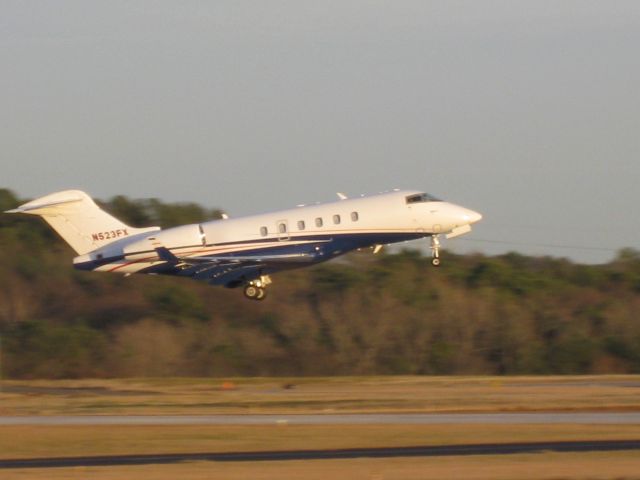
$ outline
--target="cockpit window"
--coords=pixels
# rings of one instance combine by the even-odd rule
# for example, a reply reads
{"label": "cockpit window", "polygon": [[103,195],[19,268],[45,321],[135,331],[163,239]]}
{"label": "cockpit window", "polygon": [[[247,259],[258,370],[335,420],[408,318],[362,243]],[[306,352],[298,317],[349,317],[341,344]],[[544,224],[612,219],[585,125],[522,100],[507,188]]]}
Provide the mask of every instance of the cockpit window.
{"label": "cockpit window", "polygon": [[416,194],[407,196],[406,199],[406,204],[419,203],[432,202],[437,201],[441,201],[441,200],[429,194],[425,193],[419,193],[421,194]]}

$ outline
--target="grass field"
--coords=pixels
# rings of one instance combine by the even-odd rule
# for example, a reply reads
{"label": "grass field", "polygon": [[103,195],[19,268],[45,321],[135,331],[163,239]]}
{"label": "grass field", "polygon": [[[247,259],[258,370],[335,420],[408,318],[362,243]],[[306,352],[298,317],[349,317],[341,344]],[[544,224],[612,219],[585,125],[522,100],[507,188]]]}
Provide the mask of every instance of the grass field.
{"label": "grass field", "polygon": [[475,425],[330,425],[188,426],[20,426],[0,427],[0,458],[21,458],[55,456],[182,453],[349,448],[436,445],[539,441],[640,439],[640,425]]}
{"label": "grass field", "polygon": [[[640,376],[592,376],[588,377],[402,377],[299,379],[158,379],[3,382],[0,403],[1,415],[42,414],[158,414],[236,413],[401,412],[592,411],[640,411]],[[163,426],[22,426],[0,427],[0,458],[126,454],[209,452],[376,447],[557,440],[607,440],[640,438],[640,425],[361,425]],[[183,464],[119,467],[1,470],[2,480],[21,479],[129,478],[164,479],[316,478],[411,479],[640,479],[640,456],[637,451],[601,453],[551,453],[492,456],[254,462],[191,462]]]}
{"label": "grass field", "polygon": [[573,376],[569,377],[365,377],[253,379],[142,379],[108,380],[20,381],[3,381],[0,394],[0,415],[50,414],[188,414],[243,413],[408,412],[481,412],[504,411],[640,411],[640,376]]}

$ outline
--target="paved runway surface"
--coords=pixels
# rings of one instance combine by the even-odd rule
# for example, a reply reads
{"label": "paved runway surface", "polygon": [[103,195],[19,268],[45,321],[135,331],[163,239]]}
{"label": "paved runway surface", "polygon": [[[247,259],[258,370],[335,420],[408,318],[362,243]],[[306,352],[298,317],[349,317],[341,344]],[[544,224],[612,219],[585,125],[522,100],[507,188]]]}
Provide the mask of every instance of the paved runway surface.
{"label": "paved runway surface", "polygon": [[581,413],[481,413],[459,414],[322,414],[276,415],[253,414],[239,415],[130,415],[86,416],[82,415],[68,416],[0,416],[0,426],[19,425],[171,425],[269,425],[280,424],[303,425],[374,424],[550,424],[640,424],[640,412],[585,412]]}
{"label": "paved runway surface", "polygon": [[640,440],[625,440],[623,441],[587,441],[490,444],[430,446],[387,448],[281,451],[259,452],[205,453],[105,456],[0,460],[0,469],[115,466],[130,465],[167,464],[191,461],[243,462],[252,461],[320,460],[337,459],[409,457],[457,456],[466,455],[498,455],[549,452],[594,452],[632,450],[640,450]]}

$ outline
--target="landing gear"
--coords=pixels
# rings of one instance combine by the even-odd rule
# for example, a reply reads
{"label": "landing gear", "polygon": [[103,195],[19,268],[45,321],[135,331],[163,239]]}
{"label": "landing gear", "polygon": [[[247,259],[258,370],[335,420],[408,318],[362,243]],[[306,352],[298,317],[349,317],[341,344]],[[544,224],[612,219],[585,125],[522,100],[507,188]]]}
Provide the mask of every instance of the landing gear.
{"label": "landing gear", "polygon": [[430,246],[432,253],[432,262],[431,260],[432,265],[436,267],[440,266],[439,250],[441,245],[439,240],[438,235],[432,235],[431,238],[431,246]]}
{"label": "landing gear", "polygon": [[266,296],[266,291],[265,286],[271,283],[271,279],[267,275],[263,275],[258,279],[250,281],[244,288],[244,294],[248,299],[255,300],[263,300]]}
{"label": "landing gear", "polygon": [[244,289],[244,295],[248,298],[254,300],[261,300],[265,298],[266,294],[265,289],[249,284]]}

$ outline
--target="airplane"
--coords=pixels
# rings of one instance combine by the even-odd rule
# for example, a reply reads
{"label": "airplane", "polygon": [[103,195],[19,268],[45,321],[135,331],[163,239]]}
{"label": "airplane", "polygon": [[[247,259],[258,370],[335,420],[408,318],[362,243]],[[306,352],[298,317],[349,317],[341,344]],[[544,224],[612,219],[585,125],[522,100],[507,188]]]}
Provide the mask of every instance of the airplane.
{"label": "airplane", "polygon": [[66,190],[41,197],[6,212],[41,216],[77,253],[72,263],[76,269],[87,271],[158,274],[187,277],[230,288],[243,287],[246,298],[263,301],[273,272],[314,265],[358,249],[371,248],[375,254],[385,245],[423,238],[429,238],[433,265],[440,266],[440,234],[452,238],[471,232],[471,225],[482,219],[481,213],[441,200],[421,191],[398,190],[353,198],[338,192],[338,200],[328,203],[300,205],[295,208],[256,215],[216,220],[164,229],[157,227],[135,228],[128,226],[100,208],[87,193],[79,190]]}

